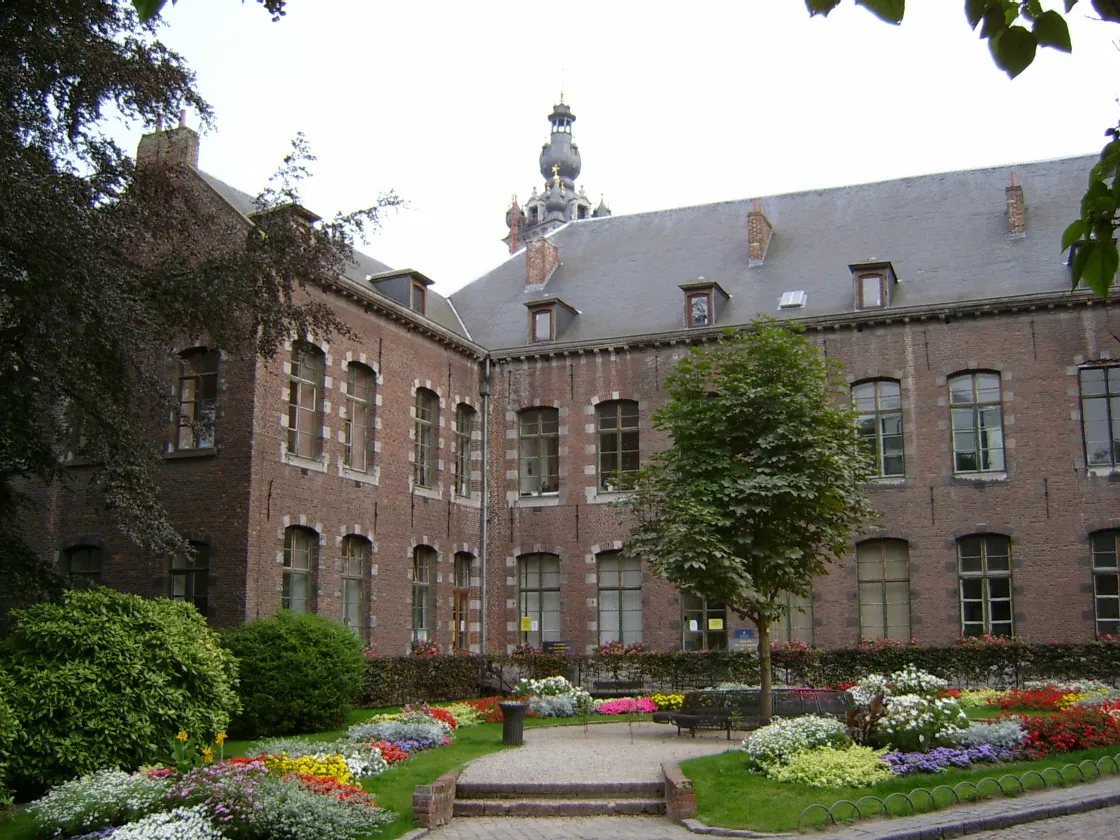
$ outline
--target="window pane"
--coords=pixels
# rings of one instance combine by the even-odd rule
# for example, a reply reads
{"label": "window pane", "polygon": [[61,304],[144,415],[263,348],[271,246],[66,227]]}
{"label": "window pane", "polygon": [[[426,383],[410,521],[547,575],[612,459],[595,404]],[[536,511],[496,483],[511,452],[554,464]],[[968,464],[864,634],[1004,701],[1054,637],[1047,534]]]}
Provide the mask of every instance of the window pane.
{"label": "window pane", "polygon": [[878,383],[879,399],[879,408],[882,410],[901,409],[901,388],[900,383],[891,381],[882,381]]}
{"label": "window pane", "polygon": [[973,383],[971,376],[966,375],[949,380],[950,398],[950,402],[954,404],[968,404],[974,402]]}
{"label": "window pane", "polygon": [[882,294],[881,290],[882,278],[878,275],[866,275],[861,277],[861,294],[862,306],[866,308],[882,307]]}
{"label": "window pane", "polygon": [[[1105,394],[1107,390],[1106,383],[1106,370],[1102,368],[1095,368],[1093,369],[1081,369],[1080,374],[1081,390],[1083,395],[1100,395]],[[1115,370],[1120,374],[1120,367]]]}
{"label": "window pane", "polygon": [[552,315],[550,310],[539,310],[534,313],[534,341],[545,341],[551,339],[551,323]]}
{"label": "window pane", "polygon": [[1105,532],[1107,533],[1094,535],[1092,539],[1093,563],[1094,568],[1117,568],[1116,532]]}
{"label": "window pane", "polygon": [[998,598],[1005,599],[1010,598],[1011,594],[1011,580],[1006,576],[1001,578],[992,578],[988,579],[990,597],[994,599]]}
{"label": "window pane", "polygon": [[1000,391],[1000,375],[983,373],[977,375],[976,379],[977,383],[977,403],[999,403],[1001,398]]}
{"label": "window pane", "polygon": [[855,409],[860,412],[874,411],[876,409],[875,390],[875,383],[865,383],[860,385],[854,386],[852,390],[853,402]]}
{"label": "window pane", "polygon": [[1096,594],[1099,596],[1115,596],[1120,595],[1120,590],[1117,589],[1120,584],[1120,578],[1115,575],[1110,575],[1104,574],[1094,576]]}

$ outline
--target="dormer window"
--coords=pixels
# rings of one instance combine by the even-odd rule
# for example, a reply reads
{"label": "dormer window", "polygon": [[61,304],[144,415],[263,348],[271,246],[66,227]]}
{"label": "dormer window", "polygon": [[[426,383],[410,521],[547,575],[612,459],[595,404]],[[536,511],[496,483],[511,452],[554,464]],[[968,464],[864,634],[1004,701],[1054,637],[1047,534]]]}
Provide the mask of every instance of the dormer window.
{"label": "dormer window", "polygon": [[423,284],[414,280],[411,285],[410,305],[410,309],[419,314],[423,315],[425,311],[425,288]]}
{"label": "dormer window", "polygon": [[702,277],[693,283],[683,284],[679,287],[685,292],[684,321],[686,328],[699,328],[713,326],[718,319],[719,315],[729,296],[718,283],[707,281]]}
{"label": "dormer window", "polygon": [[388,271],[366,277],[373,288],[381,294],[417,314],[424,315],[426,308],[426,288],[434,282],[413,268]]}
{"label": "dormer window", "polygon": [[854,282],[854,302],[856,310],[869,310],[886,308],[891,305],[898,281],[891,262],[882,261],[849,265]]}
{"label": "dormer window", "polygon": [[552,307],[533,309],[531,315],[531,342],[535,343],[553,340],[554,336],[553,328],[554,322],[554,313]]}

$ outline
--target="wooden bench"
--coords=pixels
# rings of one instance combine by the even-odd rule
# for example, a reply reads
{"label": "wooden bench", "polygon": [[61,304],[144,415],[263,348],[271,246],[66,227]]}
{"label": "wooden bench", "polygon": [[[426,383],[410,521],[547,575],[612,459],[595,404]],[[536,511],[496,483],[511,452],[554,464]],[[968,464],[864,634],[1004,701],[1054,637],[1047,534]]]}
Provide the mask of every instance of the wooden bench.
{"label": "wooden bench", "polygon": [[[761,694],[759,689],[731,689],[687,692],[680,710],[655,712],[653,722],[677,725],[678,735],[686,728],[695,737],[696,729],[723,729],[730,741],[732,730],[742,731],[754,729],[769,722],[761,718]],[[776,688],[772,690],[773,717],[795,717],[810,714],[816,714],[844,719],[851,705],[850,695],[845,691],[805,688]]]}

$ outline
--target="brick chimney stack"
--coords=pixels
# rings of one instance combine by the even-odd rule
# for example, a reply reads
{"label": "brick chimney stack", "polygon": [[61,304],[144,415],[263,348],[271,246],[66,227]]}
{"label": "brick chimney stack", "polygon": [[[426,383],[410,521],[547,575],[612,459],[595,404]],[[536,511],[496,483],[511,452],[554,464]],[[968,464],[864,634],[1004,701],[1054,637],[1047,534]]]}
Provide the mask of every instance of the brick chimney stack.
{"label": "brick chimney stack", "polygon": [[199,138],[198,133],[186,126],[185,111],[180,113],[179,127],[173,129],[163,130],[161,121],[157,124],[155,132],[143,135],[138,145],[136,158],[138,166],[153,165],[188,166],[197,168],[199,160]]}
{"label": "brick chimney stack", "polygon": [[511,208],[509,214],[509,227],[510,231],[509,242],[509,253],[513,254],[520,248],[520,209],[518,205],[516,193],[514,193]]}
{"label": "brick chimney stack", "polygon": [[749,250],[749,265],[762,265],[773,231],[773,226],[763,211],[760,199],[754,199],[752,208],[747,217],[747,227]]}
{"label": "brick chimney stack", "polygon": [[1007,205],[1009,232],[1009,236],[1014,237],[1025,236],[1026,228],[1024,195],[1022,186],[1018,184],[1016,174],[1011,172],[1011,184],[1005,189]]}
{"label": "brick chimney stack", "polygon": [[544,237],[528,241],[526,248],[526,286],[530,288],[539,288],[544,286],[558,264],[558,248],[550,241]]}

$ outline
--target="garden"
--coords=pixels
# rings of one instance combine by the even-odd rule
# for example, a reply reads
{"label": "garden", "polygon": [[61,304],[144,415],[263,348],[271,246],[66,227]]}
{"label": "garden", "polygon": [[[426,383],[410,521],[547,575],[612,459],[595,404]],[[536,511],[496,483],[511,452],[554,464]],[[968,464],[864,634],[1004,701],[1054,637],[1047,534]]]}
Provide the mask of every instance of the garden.
{"label": "garden", "polygon": [[[503,746],[501,701],[517,698],[528,705],[526,727],[628,721],[634,729],[657,711],[680,710],[686,688],[742,692],[753,663],[748,655],[660,653],[610,645],[586,657],[558,657],[530,650],[505,658],[446,656],[422,645],[409,657],[384,658],[362,648],[353,634],[325,618],[281,613],[219,636],[189,605],[98,590],[67,593],[60,604],[40,604],[20,614],[17,629],[0,647],[0,827],[11,840],[114,838],[118,840],[358,840],[396,837],[417,826],[411,810],[414,789]],[[993,793],[991,780],[1014,775],[1020,788],[1067,783],[1095,772],[1115,772],[1120,751],[1120,690],[1097,678],[1026,680],[1054,655],[1037,646],[992,640],[941,649],[886,645],[849,651],[820,651],[787,645],[773,649],[777,666],[817,686],[850,692],[853,704],[846,720],[814,715],[776,720],[748,735],[741,748],[681,765],[695,786],[700,818],[712,824],[778,832],[856,816],[832,807],[843,799],[876,812],[903,813]],[[1083,646],[1099,677],[1115,681],[1115,642]],[[862,679],[829,682],[847,666]],[[408,702],[355,708],[392,695]],[[935,663],[954,683],[913,664]],[[884,675],[868,665],[903,661]],[[487,680],[497,678],[497,691],[478,697]],[[595,698],[582,685],[613,696]]]}

